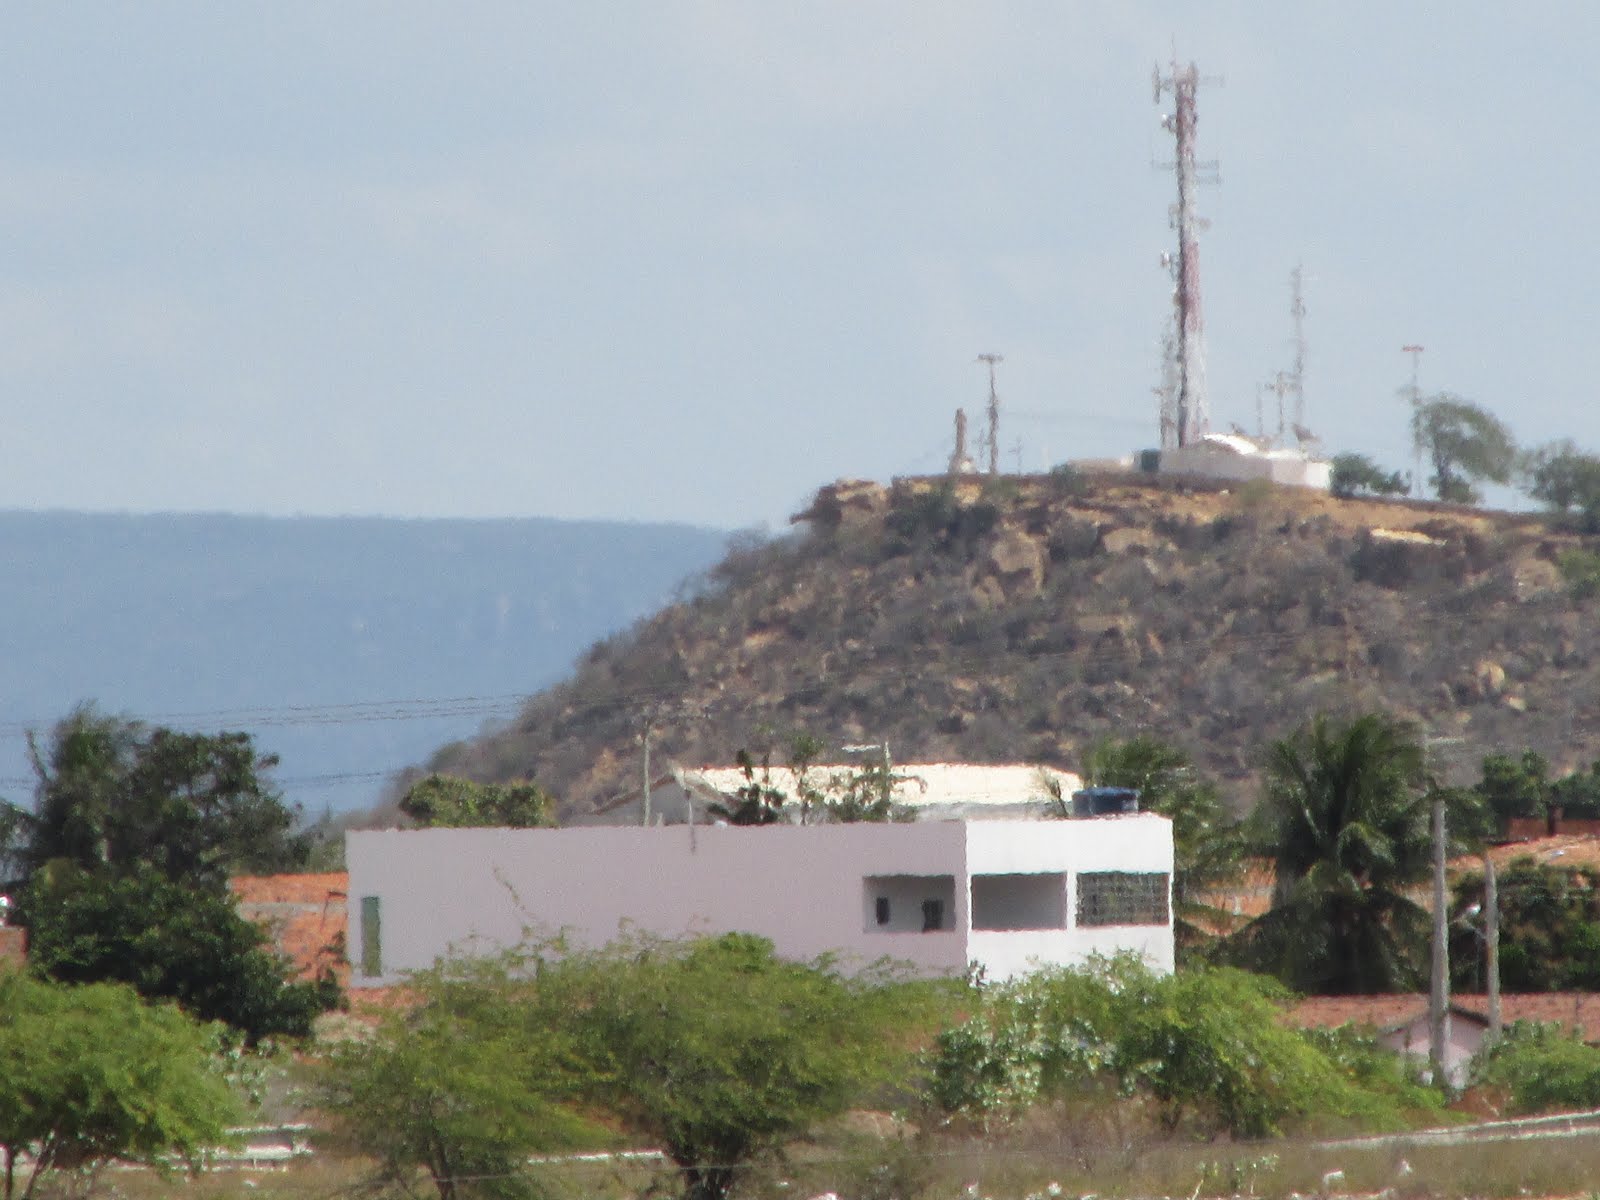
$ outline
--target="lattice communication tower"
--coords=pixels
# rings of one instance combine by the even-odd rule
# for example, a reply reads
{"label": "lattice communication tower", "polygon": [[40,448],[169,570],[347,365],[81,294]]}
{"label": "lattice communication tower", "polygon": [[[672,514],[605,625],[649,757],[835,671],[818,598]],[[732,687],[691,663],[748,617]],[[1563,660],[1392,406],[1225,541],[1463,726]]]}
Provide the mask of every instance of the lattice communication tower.
{"label": "lattice communication tower", "polygon": [[1165,253],[1162,261],[1172,272],[1174,283],[1174,388],[1163,390],[1163,410],[1160,421],[1163,450],[1194,444],[1209,428],[1209,406],[1205,379],[1204,326],[1201,298],[1198,236],[1209,224],[1196,213],[1196,195],[1199,182],[1215,182],[1216,162],[1197,162],[1195,155],[1196,94],[1202,79],[1194,62],[1180,66],[1174,55],[1168,76],[1155,67],[1152,83],[1155,102],[1160,105],[1164,93],[1174,98],[1174,111],[1162,117],[1162,127],[1175,135],[1176,155],[1172,166],[1177,180],[1178,198],[1170,211],[1171,224],[1178,234],[1177,258]]}

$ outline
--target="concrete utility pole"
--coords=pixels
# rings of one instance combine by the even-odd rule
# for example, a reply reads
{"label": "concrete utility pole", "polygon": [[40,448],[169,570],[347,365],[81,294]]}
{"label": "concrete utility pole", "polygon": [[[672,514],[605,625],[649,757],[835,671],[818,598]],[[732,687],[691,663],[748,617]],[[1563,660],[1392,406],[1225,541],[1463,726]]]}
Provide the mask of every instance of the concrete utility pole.
{"label": "concrete utility pole", "polygon": [[648,827],[651,822],[651,774],[650,763],[653,728],[647,719],[641,735],[641,741],[643,749],[642,794],[642,825]]}
{"label": "concrete utility pole", "polygon": [[1430,998],[1430,1043],[1429,1058],[1435,1086],[1448,1087],[1445,1059],[1450,1030],[1449,1014],[1448,945],[1447,938],[1445,809],[1442,797],[1435,796],[1432,806],[1433,873],[1433,912],[1432,964]]}
{"label": "concrete utility pole", "polygon": [[988,472],[991,476],[999,474],[999,444],[998,437],[999,405],[997,393],[995,368],[997,363],[1003,361],[1003,356],[996,353],[979,354],[977,361],[987,363],[989,380],[988,421]]}
{"label": "concrete utility pole", "polygon": [[1496,873],[1493,859],[1486,851],[1484,855],[1485,875],[1485,917],[1486,925],[1485,944],[1488,1032],[1491,1043],[1498,1041],[1502,1028],[1500,992],[1499,947],[1500,919]]}

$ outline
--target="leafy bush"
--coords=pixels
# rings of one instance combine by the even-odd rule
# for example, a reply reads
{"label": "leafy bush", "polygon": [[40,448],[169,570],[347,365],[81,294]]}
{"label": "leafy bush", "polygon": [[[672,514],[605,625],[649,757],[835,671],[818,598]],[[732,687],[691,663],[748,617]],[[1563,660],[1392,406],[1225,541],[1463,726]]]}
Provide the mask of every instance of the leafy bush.
{"label": "leafy bush", "polygon": [[971,1019],[941,1034],[933,1055],[932,1100],[946,1111],[1005,1121],[1038,1103],[1095,1089],[1151,1101],[1168,1129],[1184,1124],[1237,1136],[1261,1136],[1279,1132],[1286,1123],[1321,1115],[1342,1116],[1377,1124],[1398,1124],[1405,1109],[1427,1101],[1420,1089],[1407,1088],[1349,1052],[1341,1062],[1303,1033],[1282,1026],[1279,1013],[1288,993],[1270,980],[1226,968],[1159,976],[1131,957],[1099,961],[1087,969],[1046,971],[981,992],[981,1008]]}
{"label": "leafy bush", "polygon": [[1579,600],[1588,600],[1600,593],[1600,553],[1579,548],[1564,550],[1557,558],[1557,566],[1573,598]]}
{"label": "leafy bush", "polygon": [[1600,1048],[1590,1046],[1553,1023],[1517,1022],[1505,1030],[1500,1041],[1474,1064],[1473,1082],[1507,1090],[1510,1112],[1521,1115],[1556,1110],[1600,1107]]}
{"label": "leafy bush", "polygon": [[1342,498],[1349,498],[1364,494],[1389,496],[1405,494],[1409,489],[1409,481],[1398,472],[1386,472],[1367,456],[1356,453],[1342,453],[1332,459],[1329,489],[1332,495]]}

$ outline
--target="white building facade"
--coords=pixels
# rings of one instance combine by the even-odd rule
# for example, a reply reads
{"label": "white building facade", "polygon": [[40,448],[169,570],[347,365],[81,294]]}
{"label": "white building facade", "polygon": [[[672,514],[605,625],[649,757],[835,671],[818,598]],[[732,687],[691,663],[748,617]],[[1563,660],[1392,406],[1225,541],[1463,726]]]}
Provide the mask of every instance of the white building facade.
{"label": "white building facade", "polygon": [[880,824],[351,831],[345,835],[350,897],[348,939],[353,987],[389,986],[447,954],[485,953],[517,944],[527,932],[564,934],[579,945],[602,946],[627,928],[669,937],[740,931],[768,937],[784,957],[805,960],[827,953],[861,964],[891,957],[926,975],[960,974],[976,963],[992,979],[1009,978],[1039,965],[1077,965],[1096,953],[1137,952],[1159,971],[1173,969],[1171,822],[1153,814],[1054,821],[940,821]]}

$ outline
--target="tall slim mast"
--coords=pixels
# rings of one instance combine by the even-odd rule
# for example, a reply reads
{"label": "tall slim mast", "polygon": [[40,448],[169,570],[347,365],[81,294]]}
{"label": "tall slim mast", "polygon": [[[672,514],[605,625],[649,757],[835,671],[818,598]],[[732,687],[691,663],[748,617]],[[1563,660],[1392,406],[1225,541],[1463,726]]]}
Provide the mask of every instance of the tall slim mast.
{"label": "tall slim mast", "polygon": [[1208,224],[1195,212],[1200,170],[1215,172],[1215,163],[1198,163],[1195,157],[1196,93],[1201,80],[1195,63],[1180,67],[1174,56],[1170,74],[1163,78],[1157,67],[1152,86],[1158,104],[1164,91],[1174,96],[1174,112],[1163,116],[1162,126],[1175,135],[1176,155],[1173,166],[1177,181],[1178,199],[1170,215],[1178,236],[1177,260],[1167,259],[1175,277],[1174,312],[1177,385],[1173,418],[1178,447],[1194,444],[1209,428],[1209,408],[1205,374],[1198,235]]}
{"label": "tall slim mast", "polygon": [[1306,312],[1303,297],[1303,268],[1298,263],[1291,273],[1291,314],[1293,322],[1293,336],[1294,358],[1289,378],[1290,390],[1294,398],[1293,411],[1293,424],[1297,431],[1305,428],[1304,374],[1305,370],[1306,342],[1304,331],[1304,319]]}
{"label": "tall slim mast", "polygon": [[988,452],[988,474],[999,475],[999,441],[998,437],[999,405],[996,384],[995,365],[1003,360],[1003,356],[995,353],[985,353],[979,355],[977,360],[987,364],[989,377],[988,422],[987,448]]}

